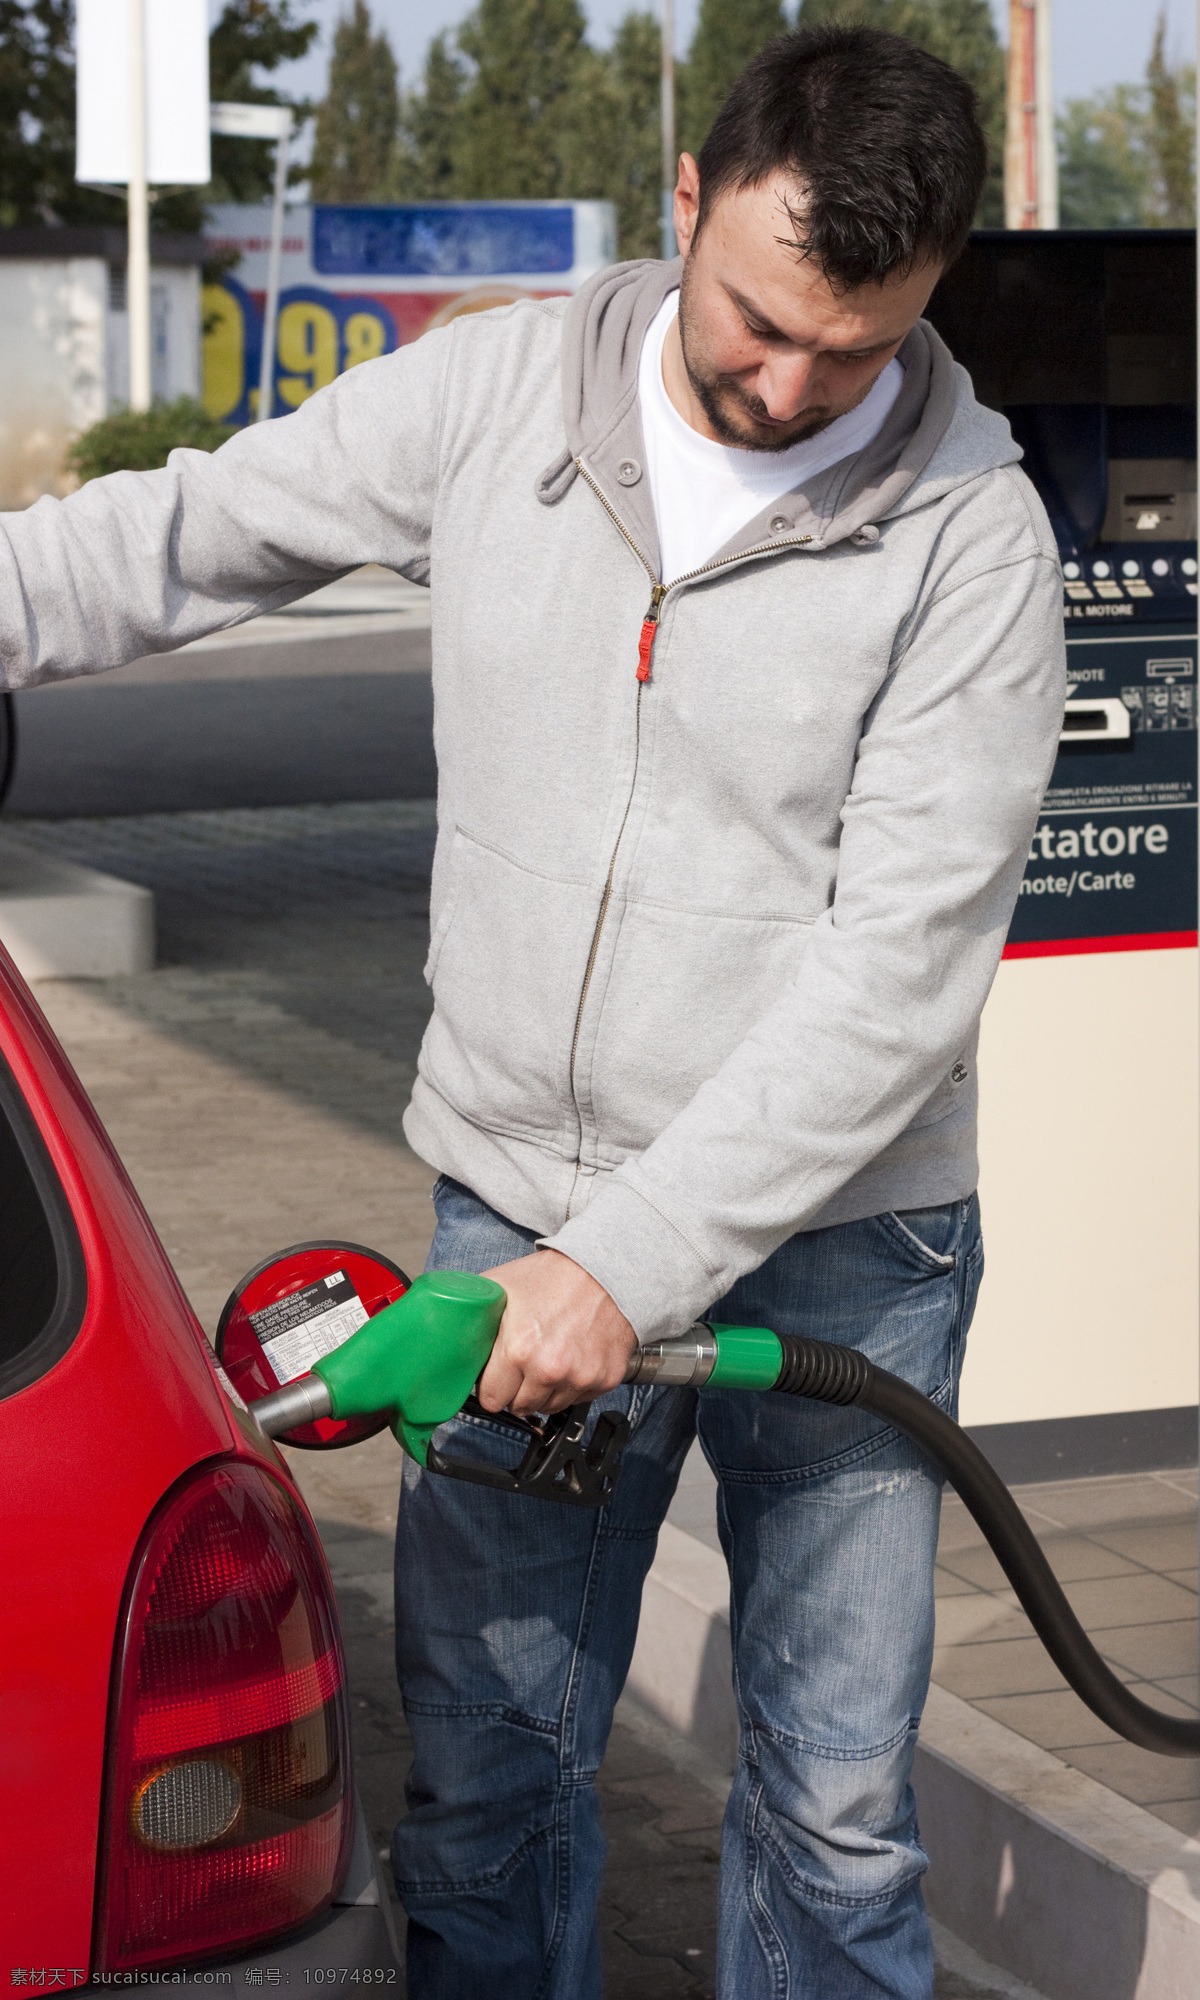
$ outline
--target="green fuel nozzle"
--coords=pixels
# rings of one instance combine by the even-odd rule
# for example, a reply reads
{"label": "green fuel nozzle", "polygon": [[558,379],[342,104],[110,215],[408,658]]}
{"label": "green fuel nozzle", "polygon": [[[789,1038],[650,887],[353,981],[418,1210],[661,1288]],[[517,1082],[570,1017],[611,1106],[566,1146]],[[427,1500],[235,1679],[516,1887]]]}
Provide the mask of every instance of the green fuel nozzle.
{"label": "green fuel nozzle", "polygon": [[252,1414],[265,1434],[277,1437],[319,1417],[352,1418],[386,1413],[400,1445],[424,1467],[433,1430],[462,1409],[486,1363],[496,1338],[507,1298],[501,1285],[469,1273],[441,1272],[421,1275],[398,1300],[382,1309],[339,1347],[316,1363],[311,1373],[252,1405]]}

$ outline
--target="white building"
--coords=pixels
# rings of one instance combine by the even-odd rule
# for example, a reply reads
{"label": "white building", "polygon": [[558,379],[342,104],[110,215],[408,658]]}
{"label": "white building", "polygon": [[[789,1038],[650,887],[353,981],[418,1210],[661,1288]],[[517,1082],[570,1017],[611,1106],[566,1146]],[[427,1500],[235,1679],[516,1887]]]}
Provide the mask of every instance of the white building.
{"label": "white building", "polygon": [[[0,231],[0,509],[23,509],[45,493],[60,496],[72,487],[63,465],[68,444],[78,433],[128,401],[128,323],[125,298],[126,237],[121,227],[26,227]],[[156,400],[201,393],[200,268],[206,251],[201,237],[156,234],[152,239],[152,389]]]}

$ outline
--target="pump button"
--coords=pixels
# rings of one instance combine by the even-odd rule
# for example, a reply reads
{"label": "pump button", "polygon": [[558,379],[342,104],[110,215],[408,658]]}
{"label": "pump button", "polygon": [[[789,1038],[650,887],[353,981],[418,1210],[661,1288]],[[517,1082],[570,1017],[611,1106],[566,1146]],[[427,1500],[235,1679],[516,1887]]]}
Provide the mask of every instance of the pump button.
{"label": "pump button", "polygon": [[1180,566],[1182,571],[1185,576],[1194,578],[1197,573],[1197,562],[1194,558],[1186,557],[1182,559]]}
{"label": "pump button", "polygon": [[1151,565],[1152,575],[1162,578],[1170,575],[1170,564],[1166,559],[1158,558]]}
{"label": "pump button", "polygon": [[1092,574],[1095,579],[1107,579],[1111,573],[1110,565],[1106,561],[1098,560],[1092,564]]}
{"label": "pump button", "polygon": [[1081,573],[1079,564],[1073,561],[1063,563],[1063,575],[1065,580],[1072,581],[1080,578]]}
{"label": "pump button", "polygon": [[1125,578],[1138,578],[1141,573],[1141,565],[1135,560],[1127,560],[1122,563],[1121,572]]}

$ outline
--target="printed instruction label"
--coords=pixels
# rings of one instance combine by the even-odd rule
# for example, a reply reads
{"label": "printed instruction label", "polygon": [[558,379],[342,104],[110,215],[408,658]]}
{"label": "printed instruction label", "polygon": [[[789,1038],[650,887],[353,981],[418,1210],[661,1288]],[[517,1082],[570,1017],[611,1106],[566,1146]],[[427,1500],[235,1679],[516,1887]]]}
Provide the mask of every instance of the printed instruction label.
{"label": "printed instruction label", "polygon": [[338,1271],[248,1315],[272,1370],[281,1386],[310,1371],[316,1362],[342,1345],[369,1318],[355,1287],[344,1271]]}

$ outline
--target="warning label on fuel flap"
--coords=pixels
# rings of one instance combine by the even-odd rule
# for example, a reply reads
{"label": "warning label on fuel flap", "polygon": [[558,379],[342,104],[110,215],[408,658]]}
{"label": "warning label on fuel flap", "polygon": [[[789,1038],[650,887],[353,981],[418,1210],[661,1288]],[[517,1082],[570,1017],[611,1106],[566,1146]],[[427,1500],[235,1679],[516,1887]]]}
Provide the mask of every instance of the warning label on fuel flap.
{"label": "warning label on fuel flap", "polygon": [[283,1385],[309,1371],[318,1360],[335,1350],[368,1319],[368,1314],[346,1272],[340,1270],[248,1315],[277,1380]]}

